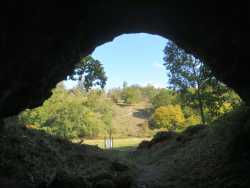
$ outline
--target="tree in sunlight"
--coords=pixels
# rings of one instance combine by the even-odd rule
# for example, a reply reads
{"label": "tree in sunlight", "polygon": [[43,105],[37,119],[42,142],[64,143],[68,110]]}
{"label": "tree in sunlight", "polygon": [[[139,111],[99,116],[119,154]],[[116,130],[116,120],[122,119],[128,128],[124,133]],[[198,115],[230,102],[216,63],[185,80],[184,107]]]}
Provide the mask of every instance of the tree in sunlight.
{"label": "tree in sunlight", "polygon": [[168,106],[166,105],[176,104],[176,92],[172,91],[174,90],[166,89],[161,89],[153,98],[152,96],[151,102],[153,106],[154,110],[155,109],[161,106]]}
{"label": "tree in sunlight", "polygon": [[155,88],[154,86],[149,84],[150,85],[145,85],[147,86],[140,88],[142,89],[142,93],[143,97],[149,100],[150,101],[159,93],[159,89]]}
{"label": "tree in sunlight", "polygon": [[123,88],[121,95],[121,99],[126,103],[129,104],[133,104],[141,101],[142,99],[142,94],[141,90],[139,86],[134,85],[132,86],[128,86]]}
{"label": "tree in sunlight", "polygon": [[168,105],[166,106],[162,106],[156,109],[153,114],[152,119],[152,123],[153,123],[152,127],[155,128],[164,128],[168,130],[174,130],[182,128],[184,125],[185,119],[182,111],[180,105]]}
{"label": "tree in sunlight", "polygon": [[165,55],[164,60],[165,61],[164,65],[167,71],[169,71],[168,75],[169,79],[170,87],[181,94],[182,104],[188,105],[194,108],[198,109],[202,123],[204,124],[208,122],[214,117],[218,117],[220,114],[220,110],[223,105],[228,98],[226,93],[231,92],[229,88],[225,85],[216,79],[212,72],[210,68],[199,59],[187,53],[182,49],[178,47],[175,43],[169,41],[166,46],[164,50]]}
{"label": "tree in sunlight", "polygon": [[105,87],[107,79],[107,77],[105,73],[104,68],[100,61],[97,60],[90,56],[88,56],[81,58],[81,60],[75,65],[75,69],[73,71],[68,77],[68,79],[78,81],[79,86],[82,88],[87,90],[87,91],[93,87],[94,86],[99,86],[103,89]]}
{"label": "tree in sunlight", "polygon": [[66,90],[60,83],[53,91],[52,95],[49,99],[45,101],[43,105],[37,108],[32,109],[28,109],[23,112],[18,116],[21,123],[26,124],[36,125],[41,130],[43,130],[51,134],[70,139],[85,137],[91,138],[100,136],[109,130],[111,125],[112,109],[112,105],[110,104],[110,100],[106,99],[103,95],[103,91],[99,90],[93,90],[86,92],[78,88],[75,88],[71,90]]}

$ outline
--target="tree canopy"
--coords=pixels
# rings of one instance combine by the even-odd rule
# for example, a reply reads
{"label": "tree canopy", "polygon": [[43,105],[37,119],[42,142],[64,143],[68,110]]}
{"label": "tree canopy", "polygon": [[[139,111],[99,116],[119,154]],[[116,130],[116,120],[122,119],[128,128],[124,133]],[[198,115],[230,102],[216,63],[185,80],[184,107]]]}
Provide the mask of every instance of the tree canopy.
{"label": "tree canopy", "polygon": [[94,86],[99,86],[103,89],[105,87],[107,79],[104,69],[100,61],[96,60],[92,57],[91,56],[87,56],[82,58],[81,59],[75,66],[75,68],[73,71],[68,77],[68,79],[75,80],[79,82],[79,86],[82,88],[86,89],[87,91],[93,87]]}
{"label": "tree canopy", "polygon": [[165,106],[173,104],[177,103],[176,102],[176,92],[172,91],[174,90],[166,89],[161,89],[155,96],[151,98],[151,102],[153,106],[154,109],[155,107],[155,109],[161,106]]}
{"label": "tree canopy", "polygon": [[97,137],[101,135],[105,135],[107,131],[111,126],[112,106],[109,100],[105,99],[102,95],[102,91],[91,91],[87,93],[78,88],[70,90],[65,90],[62,84],[59,84],[53,91],[53,95],[47,100],[46,100],[42,106],[34,109],[28,109],[23,112],[19,115],[19,118],[22,123],[27,124],[36,125],[40,129],[50,133],[58,136],[73,139],[71,138],[90,137]]}
{"label": "tree canopy", "polygon": [[180,106],[178,105],[166,105],[168,106],[163,106],[159,107],[154,111],[153,116],[153,126],[155,126],[157,128],[164,128],[167,130],[174,130],[176,129],[184,126],[185,119]]}
{"label": "tree canopy", "polygon": [[[165,55],[164,60],[165,61],[164,65],[169,73],[168,73],[170,88],[172,88],[181,94],[181,99],[183,104],[191,106],[192,108],[196,108],[199,112],[201,119],[204,124],[208,122],[211,118],[207,117],[210,116],[218,117],[221,111],[221,107],[225,102],[230,92],[232,93],[228,87],[216,79],[209,67],[199,59],[187,53],[182,49],[178,47],[175,43],[169,41],[166,46],[164,50]],[[233,99],[238,100],[234,96]]]}

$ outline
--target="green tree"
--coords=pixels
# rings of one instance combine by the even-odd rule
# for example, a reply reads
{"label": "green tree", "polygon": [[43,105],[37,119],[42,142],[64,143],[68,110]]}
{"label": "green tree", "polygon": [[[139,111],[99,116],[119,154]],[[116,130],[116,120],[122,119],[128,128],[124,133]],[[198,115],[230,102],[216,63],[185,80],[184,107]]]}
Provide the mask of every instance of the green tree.
{"label": "green tree", "polygon": [[162,106],[156,109],[154,112],[152,117],[153,127],[158,128],[165,128],[168,130],[174,130],[178,128],[182,128],[184,125],[185,119],[181,109],[180,105],[170,105],[166,106]]}
{"label": "green tree", "polygon": [[80,87],[87,90],[87,91],[93,87],[94,86],[99,86],[102,88],[104,88],[106,84],[107,78],[103,67],[100,61],[96,60],[90,56],[88,56],[81,58],[81,60],[75,65],[75,69],[73,71],[68,77],[68,79],[75,80],[77,80],[79,84]]}
{"label": "green tree", "polygon": [[213,116],[217,116],[221,106],[225,101],[224,94],[230,90],[224,84],[220,82],[213,76],[212,72],[207,65],[206,65],[201,61],[190,54],[187,53],[182,49],[172,42],[168,42],[164,50],[165,55],[164,59],[165,63],[164,64],[166,68],[169,72],[169,79],[170,87],[179,92],[182,93],[182,97],[187,105],[198,108],[202,123],[205,124],[208,120],[206,117],[206,113]]}
{"label": "green tree", "polygon": [[112,128],[112,123],[113,107],[113,103],[107,98],[105,93],[103,91],[97,90],[93,90],[87,94],[87,99],[85,103],[84,101],[84,105],[97,114],[99,114],[99,118],[105,125],[105,129],[106,131]]}
{"label": "green tree", "polygon": [[121,95],[122,100],[126,103],[129,104],[133,104],[141,101],[139,100],[142,100],[142,93],[139,86],[133,85],[135,86],[131,86],[123,88]]}
{"label": "green tree", "polygon": [[169,105],[177,103],[176,102],[176,97],[175,93],[176,94],[173,90],[167,89],[161,89],[151,100],[151,102],[153,106],[154,110],[155,109],[161,106],[165,106]]}
{"label": "green tree", "polygon": [[159,90],[160,89],[156,89],[153,85],[148,85],[146,86],[141,88],[143,97],[149,100],[150,101],[158,94]]}
{"label": "green tree", "polygon": [[75,88],[71,90],[65,90],[63,86],[60,84],[51,92],[53,92],[52,96],[47,100],[46,100],[42,106],[34,109],[28,109],[21,113],[19,116],[20,121],[24,124],[28,124],[37,125],[39,129],[43,130],[51,134],[70,139],[74,138],[83,137],[96,137],[100,135],[105,134],[111,126],[112,110],[112,106],[110,100],[107,99],[104,94],[102,90],[92,90],[88,92],[85,92],[79,88]]}

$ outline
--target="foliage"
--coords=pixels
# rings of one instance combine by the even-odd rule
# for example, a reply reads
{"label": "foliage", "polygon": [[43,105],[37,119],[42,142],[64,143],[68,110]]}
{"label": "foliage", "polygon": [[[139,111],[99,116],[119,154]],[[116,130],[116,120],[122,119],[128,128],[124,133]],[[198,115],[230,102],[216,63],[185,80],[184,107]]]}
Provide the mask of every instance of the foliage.
{"label": "foliage", "polygon": [[62,85],[59,84],[57,88],[53,90],[53,94],[51,98],[44,102],[43,106],[31,110],[27,109],[19,115],[19,119],[22,123],[26,124],[30,124],[39,125],[40,129],[44,130],[54,135],[70,139],[82,137],[97,137],[101,134],[105,134],[106,131],[111,125],[112,107],[111,109],[110,101],[106,99],[102,96],[102,91],[92,91],[87,93],[82,91],[81,89],[65,90]]}
{"label": "foliage", "polygon": [[121,88],[114,88],[110,90],[109,89],[108,95],[115,103],[119,103],[123,102],[127,104],[134,104],[143,101],[147,100],[151,101],[157,94],[159,91],[159,89],[157,89],[153,86],[152,85],[148,85],[144,87],[142,87],[138,85],[134,85],[128,86],[127,82],[123,82],[123,87]]}
{"label": "foliage", "polygon": [[[221,108],[230,97],[236,104],[239,101],[234,99],[238,98],[234,96],[233,91],[228,88],[227,86],[220,82],[213,76],[212,72],[208,66],[201,61],[190,54],[187,53],[182,49],[172,42],[168,42],[164,50],[165,55],[164,59],[166,68],[169,72],[169,79],[170,87],[177,91],[182,95],[181,99],[181,103],[189,106],[199,112],[202,123],[204,124],[208,122],[221,115]],[[234,106],[234,102],[230,103]]]}
{"label": "foliage", "polygon": [[87,107],[92,111],[97,114],[99,114],[99,118],[102,120],[105,125],[105,130],[108,131],[112,126],[113,105],[113,103],[107,98],[105,93],[99,90],[92,90],[92,91],[87,93],[87,99],[85,103],[83,104]]}
{"label": "foliage", "polygon": [[143,97],[151,101],[159,92],[159,89],[157,89],[152,85],[148,85],[144,87],[141,87]]}
{"label": "foliage", "polygon": [[102,89],[106,85],[107,77],[105,73],[104,69],[100,61],[96,60],[92,57],[91,56],[87,56],[82,58],[81,59],[75,66],[75,68],[73,72],[68,77],[68,79],[75,80],[76,80],[79,82],[79,86],[82,88],[86,89],[87,91],[93,87],[94,86],[100,86]]}
{"label": "foliage", "polygon": [[156,109],[153,114],[153,126],[156,128],[165,128],[168,130],[174,130],[176,129],[184,126],[184,123],[185,119],[180,106],[178,105],[169,105],[167,106],[162,106]]}
{"label": "foliage", "polygon": [[176,94],[173,90],[167,89],[161,89],[151,100],[152,105],[154,109],[159,108],[157,107],[171,105],[176,103]]}
{"label": "foliage", "polygon": [[133,104],[138,102],[142,100],[142,93],[140,89],[141,88],[135,85],[133,86],[131,86],[123,88],[121,95],[121,99],[127,104]]}
{"label": "foliage", "polygon": [[[27,109],[19,115],[19,121],[28,126],[34,124],[33,128],[43,130],[51,134],[70,139],[87,138],[98,138],[106,136],[111,128],[114,137],[125,137],[132,136],[143,137],[150,136],[157,131],[155,128],[174,129],[182,129],[182,127],[201,123],[201,119],[199,115],[199,110],[197,107],[198,100],[195,100],[193,96],[196,92],[196,88],[187,88],[185,92],[181,92],[170,89],[157,89],[152,86],[143,87],[136,85],[128,86],[125,81],[123,89],[118,88],[110,90],[107,95],[102,89],[94,89],[87,91],[80,86],[67,91],[61,82],[53,91],[53,95],[40,107],[33,109]],[[237,107],[240,102],[240,98],[233,92],[228,91],[220,95],[226,100],[219,100],[224,103],[213,103],[209,104],[205,103],[204,113],[205,117],[208,122],[212,121],[226,112]],[[206,106],[213,105],[218,105],[219,109],[214,112]],[[168,115],[164,116],[165,111],[160,111],[161,107],[173,109],[167,111]],[[155,129],[149,129],[149,123]],[[158,112],[162,112],[160,116],[156,116]],[[168,118],[172,112],[176,114]],[[176,122],[170,119],[177,118]],[[208,89],[203,91],[209,91]],[[181,123],[177,125],[176,123]]]}
{"label": "foliage", "polygon": [[[146,110],[147,106],[149,106],[147,100],[144,96],[146,94],[143,87],[135,86],[127,86],[122,89],[116,89],[112,90],[107,94],[102,90],[98,89],[94,89],[87,91],[79,87],[68,90],[64,89],[64,86],[60,83],[53,91],[52,96],[47,100],[46,100],[42,106],[34,109],[27,109],[19,115],[19,119],[22,124],[34,124],[40,129],[52,134],[65,138],[76,139],[84,137],[87,138],[101,138],[107,135],[111,128],[113,136],[123,137],[134,136],[143,137],[152,135],[154,133],[148,127],[147,119],[151,115]],[[113,98],[116,94],[121,101],[122,96],[127,98],[126,101],[134,105],[117,105]],[[136,125],[143,123],[143,126],[138,126]],[[138,113],[138,109],[143,110]],[[141,117],[136,117],[136,113]],[[131,103],[136,101],[140,103]]]}

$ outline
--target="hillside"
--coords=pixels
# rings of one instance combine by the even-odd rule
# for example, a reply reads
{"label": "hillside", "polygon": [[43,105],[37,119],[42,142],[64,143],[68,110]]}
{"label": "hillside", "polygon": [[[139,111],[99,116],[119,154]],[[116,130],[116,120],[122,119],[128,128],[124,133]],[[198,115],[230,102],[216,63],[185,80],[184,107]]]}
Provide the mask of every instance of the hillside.
{"label": "hillside", "polygon": [[112,125],[114,131],[115,137],[126,137],[130,136],[135,137],[140,137],[151,136],[151,133],[152,134],[148,128],[148,121],[150,117],[150,113],[147,112],[147,110],[150,106],[150,103],[146,100],[132,105],[118,104],[113,106],[113,110]]}

